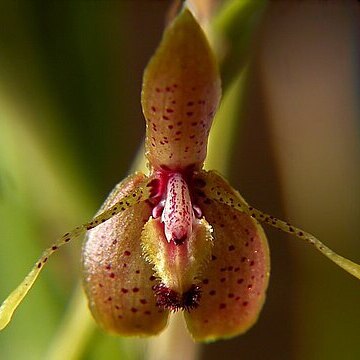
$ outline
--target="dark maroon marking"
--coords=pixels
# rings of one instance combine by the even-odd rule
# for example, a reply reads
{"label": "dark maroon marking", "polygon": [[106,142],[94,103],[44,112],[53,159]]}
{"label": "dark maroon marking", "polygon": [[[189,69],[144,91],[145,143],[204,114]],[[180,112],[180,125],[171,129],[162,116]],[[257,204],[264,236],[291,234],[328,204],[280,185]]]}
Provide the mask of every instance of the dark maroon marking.
{"label": "dark maroon marking", "polygon": [[180,238],[173,238],[172,240],[174,241],[175,245],[181,245],[186,241],[187,237],[185,234],[184,236],[183,236]]}
{"label": "dark maroon marking", "polygon": [[156,305],[164,309],[168,309],[175,312],[175,311],[182,310],[189,311],[198,307],[201,295],[200,287],[196,285],[192,285],[189,290],[181,294],[169,288],[163,284],[152,286],[156,297]]}
{"label": "dark maroon marking", "polygon": [[54,245],[53,247],[52,245],[52,250],[54,251],[58,249],[58,247]]}
{"label": "dark maroon marking", "polygon": [[147,300],[145,299],[140,299],[140,303],[144,305],[147,304]]}
{"label": "dark maroon marking", "polygon": [[135,273],[138,274],[140,273],[140,270],[136,270]]}
{"label": "dark maroon marking", "polygon": [[235,295],[233,293],[229,293],[228,296],[228,298],[234,298]]}
{"label": "dark maroon marking", "polygon": [[125,294],[128,293],[128,289],[124,288],[123,289],[122,287],[121,292]]}
{"label": "dark maroon marking", "polygon": [[247,306],[248,305],[248,301],[244,301],[242,304],[243,306]]}
{"label": "dark maroon marking", "polygon": [[131,308],[131,312],[135,313],[139,310],[133,307]]}
{"label": "dark maroon marking", "polygon": [[126,256],[130,256],[131,254],[131,252],[129,251],[124,251],[124,255]]}
{"label": "dark maroon marking", "polygon": [[224,303],[222,303],[219,305],[219,309],[225,309],[226,308],[226,304]]}
{"label": "dark maroon marking", "polygon": [[242,284],[244,280],[245,279],[241,278],[237,280],[238,285],[239,284]]}
{"label": "dark maroon marking", "polygon": [[211,290],[209,293],[209,295],[213,296],[217,293],[216,292],[215,290]]}
{"label": "dark maroon marking", "polygon": [[235,246],[234,245],[230,245],[228,248],[229,251],[234,251],[235,250]]}
{"label": "dark maroon marking", "polygon": [[135,287],[131,290],[135,293],[139,292],[139,288]]}
{"label": "dark maroon marking", "polygon": [[209,282],[209,280],[207,279],[203,279],[202,283],[204,284],[208,284]]}
{"label": "dark maroon marking", "polygon": [[143,313],[146,315],[151,315],[151,311],[148,311],[148,310]]}
{"label": "dark maroon marking", "polygon": [[114,273],[110,273],[109,277],[111,278],[115,278],[115,274]]}
{"label": "dark maroon marking", "polygon": [[217,257],[213,255],[212,254],[211,260],[214,261],[218,258]]}
{"label": "dark maroon marking", "polygon": [[157,278],[153,275],[151,275],[149,278],[150,281],[153,281]]}

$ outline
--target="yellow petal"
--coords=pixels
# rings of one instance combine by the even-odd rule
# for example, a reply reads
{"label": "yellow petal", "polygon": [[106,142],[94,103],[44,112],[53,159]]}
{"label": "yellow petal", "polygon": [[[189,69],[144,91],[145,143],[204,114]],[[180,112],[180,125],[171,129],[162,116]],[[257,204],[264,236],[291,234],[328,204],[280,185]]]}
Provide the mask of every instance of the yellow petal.
{"label": "yellow petal", "polygon": [[96,227],[101,224],[107,221],[115,215],[123,212],[134,204],[149,198],[150,194],[150,188],[146,187],[147,182],[141,184],[125,197],[87,223],[83,224],[68,232],[61,237],[50,247],[45,250],[39,259],[35,264],[29,273],[16,289],[5,299],[0,308],[0,330],[6,327],[12,318],[14,312],[30,290],[47,261],[60,247],[83,235],[86,231]]}
{"label": "yellow petal", "polygon": [[218,185],[218,179],[223,178],[215,172],[212,171],[205,174],[203,173],[199,174],[198,179],[199,183],[202,187],[199,191],[208,198],[224,204],[241,212],[245,213],[260,222],[265,223],[280,230],[295,236],[313,246],[333,262],[355,277],[360,279],[360,265],[355,263],[352,261],[339,255],[325,245],[317,238],[313,235],[289,223],[274,217],[250,206],[243,202],[239,202],[237,198],[230,192],[223,192]]}
{"label": "yellow petal", "polygon": [[197,305],[197,301],[191,303],[192,299],[190,297],[188,303],[184,302],[185,297],[183,295],[192,290],[198,283],[201,275],[211,257],[212,244],[212,229],[205,219],[196,219],[193,225],[193,229],[191,235],[185,242],[180,245],[176,245],[173,241],[168,242],[164,234],[163,225],[159,219],[150,219],[145,226],[142,235],[142,246],[147,260],[152,264],[161,283],[168,291],[172,292],[174,298],[172,302],[171,296],[163,301],[161,305],[170,309],[175,310],[191,308]]}
{"label": "yellow petal", "polygon": [[[236,336],[244,332],[255,323],[264,302],[269,276],[270,263],[268,246],[266,237],[260,225],[247,214],[241,213],[220,202],[212,201],[205,197],[197,196],[195,201],[214,230],[214,247],[212,253],[212,258],[202,277],[201,294],[201,299],[199,307],[185,314],[188,329],[196,341],[209,341]],[[219,193],[230,193],[240,202],[245,202],[223,179],[219,177],[217,183]],[[201,172],[206,181],[207,173]]]}
{"label": "yellow petal", "polygon": [[206,155],[207,141],[210,128],[221,95],[220,80],[216,62],[206,38],[201,28],[192,15],[189,10],[184,10],[166,30],[160,45],[147,67],[144,74],[142,93],[142,105],[147,127],[146,138],[146,155],[151,166],[156,169],[182,170],[188,167],[201,168]]}
{"label": "yellow petal", "polygon": [[[152,266],[145,261],[142,255],[140,239],[143,226],[147,222],[151,212],[151,206],[144,201],[135,205],[101,225],[89,231],[83,250],[83,272],[85,289],[89,302],[89,306],[95,319],[106,331],[125,336],[145,336],[158,334],[167,324],[168,312],[156,306],[154,293],[152,289],[156,282]],[[124,181],[115,189],[106,201],[102,210],[107,209],[120,199],[133,191],[146,177],[142,174],[135,174]]]}

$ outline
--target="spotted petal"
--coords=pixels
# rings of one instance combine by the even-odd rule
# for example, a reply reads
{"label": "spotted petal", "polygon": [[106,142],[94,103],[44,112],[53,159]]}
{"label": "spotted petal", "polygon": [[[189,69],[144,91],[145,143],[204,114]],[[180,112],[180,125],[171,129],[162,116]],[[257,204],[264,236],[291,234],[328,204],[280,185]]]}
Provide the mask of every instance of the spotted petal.
{"label": "spotted petal", "polygon": [[203,31],[192,15],[189,10],[184,10],[169,27],[165,32],[161,43],[146,69],[144,75],[142,93],[142,105],[147,127],[146,140],[146,155],[151,166],[155,169],[161,169],[176,171],[183,170],[189,167],[201,168],[206,155],[207,140],[213,118],[219,102],[221,92],[219,75],[216,62]]}
{"label": "spotted petal", "polygon": [[[208,341],[235,336],[245,332],[256,321],[265,299],[265,292],[268,284],[269,272],[269,251],[265,235],[260,225],[248,215],[235,210],[224,204],[209,199],[200,192],[196,199],[196,203],[202,209],[203,214],[214,230],[214,246],[211,260],[203,275],[202,282],[202,296],[200,306],[189,313],[185,313],[188,329],[196,341]],[[219,192],[225,191],[234,195],[239,202],[245,202],[238,193],[232,189],[230,185],[219,176],[216,180]],[[207,173],[203,171],[201,176],[206,180]]]}
{"label": "spotted petal", "polygon": [[[152,287],[157,283],[151,266],[143,259],[140,241],[142,228],[148,220],[151,213],[151,207],[146,201],[142,201],[88,232],[87,240],[84,245],[83,258],[84,284],[89,301],[89,305],[95,319],[107,331],[126,336],[137,335],[141,336],[157,334],[166,326],[168,311],[158,308],[155,303],[155,299]],[[131,192],[144,180],[145,176],[138,173],[131,176],[118,185],[106,201],[101,211],[106,209]]]}

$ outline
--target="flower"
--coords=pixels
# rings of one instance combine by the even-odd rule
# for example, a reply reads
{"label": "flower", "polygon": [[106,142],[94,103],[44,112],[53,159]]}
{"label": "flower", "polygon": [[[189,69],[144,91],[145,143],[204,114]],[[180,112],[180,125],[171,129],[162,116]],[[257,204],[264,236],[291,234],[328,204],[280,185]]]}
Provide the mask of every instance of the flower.
{"label": "flower", "polygon": [[94,319],[107,331],[126,336],[154,336],[165,328],[170,311],[183,311],[189,332],[196,341],[208,341],[235,336],[245,331],[255,323],[264,302],[268,283],[270,262],[267,241],[259,222],[263,222],[294,235],[313,245],[326,256],[356,277],[360,278],[360,266],[334,253],[311,234],[253,208],[216,172],[203,170],[209,132],[220,98],[220,77],[215,59],[204,34],[189,10],[185,9],[166,30],[160,45],[143,74],[142,105],[146,123],[146,156],[149,166],[149,175],[135,173],[117,185],[93,220],[76,228],[62,237],[44,253],[24,280],[5,301],[0,309],[0,329],[6,326],[16,308],[30,289],[47,260],[59,247],[87,232],[82,258],[84,285]]}

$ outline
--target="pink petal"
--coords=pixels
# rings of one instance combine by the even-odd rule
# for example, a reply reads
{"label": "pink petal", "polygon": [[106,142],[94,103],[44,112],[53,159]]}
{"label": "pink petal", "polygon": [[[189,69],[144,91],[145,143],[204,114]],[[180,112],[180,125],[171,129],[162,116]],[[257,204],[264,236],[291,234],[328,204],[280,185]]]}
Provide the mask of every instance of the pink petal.
{"label": "pink petal", "polygon": [[161,43],[146,69],[144,75],[142,93],[142,105],[147,125],[146,148],[146,155],[151,166],[155,169],[162,169],[176,171],[184,170],[188,167],[201,168],[206,155],[207,141],[210,128],[221,95],[220,80],[216,62],[203,31],[190,12],[186,9],[175,20],[165,32]]}
{"label": "pink petal", "polygon": [[[151,208],[147,202],[142,202],[133,206],[104,223],[89,231],[83,250],[83,261],[84,283],[89,302],[90,308],[95,319],[106,330],[123,336],[144,335],[151,335],[159,333],[166,325],[168,312],[158,308],[155,303],[155,297],[152,288],[156,283],[153,273],[152,266],[143,259],[140,241],[142,228],[149,218],[151,213]],[[127,178],[110,194],[101,211],[109,207],[136,188],[146,177],[138,173]]]}
{"label": "pink petal", "polygon": [[[269,251],[265,235],[260,225],[249,216],[230,207],[202,196],[198,196],[195,201],[202,211],[204,216],[214,229],[214,246],[211,260],[202,277],[202,295],[198,309],[185,313],[188,329],[196,341],[208,341],[236,336],[244,332],[255,323],[264,302],[269,275]],[[245,201],[219,176],[217,182],[219,188],[231,193],[240,201]],[[205,186],[207,173],[201,172],[202,181]]]}

